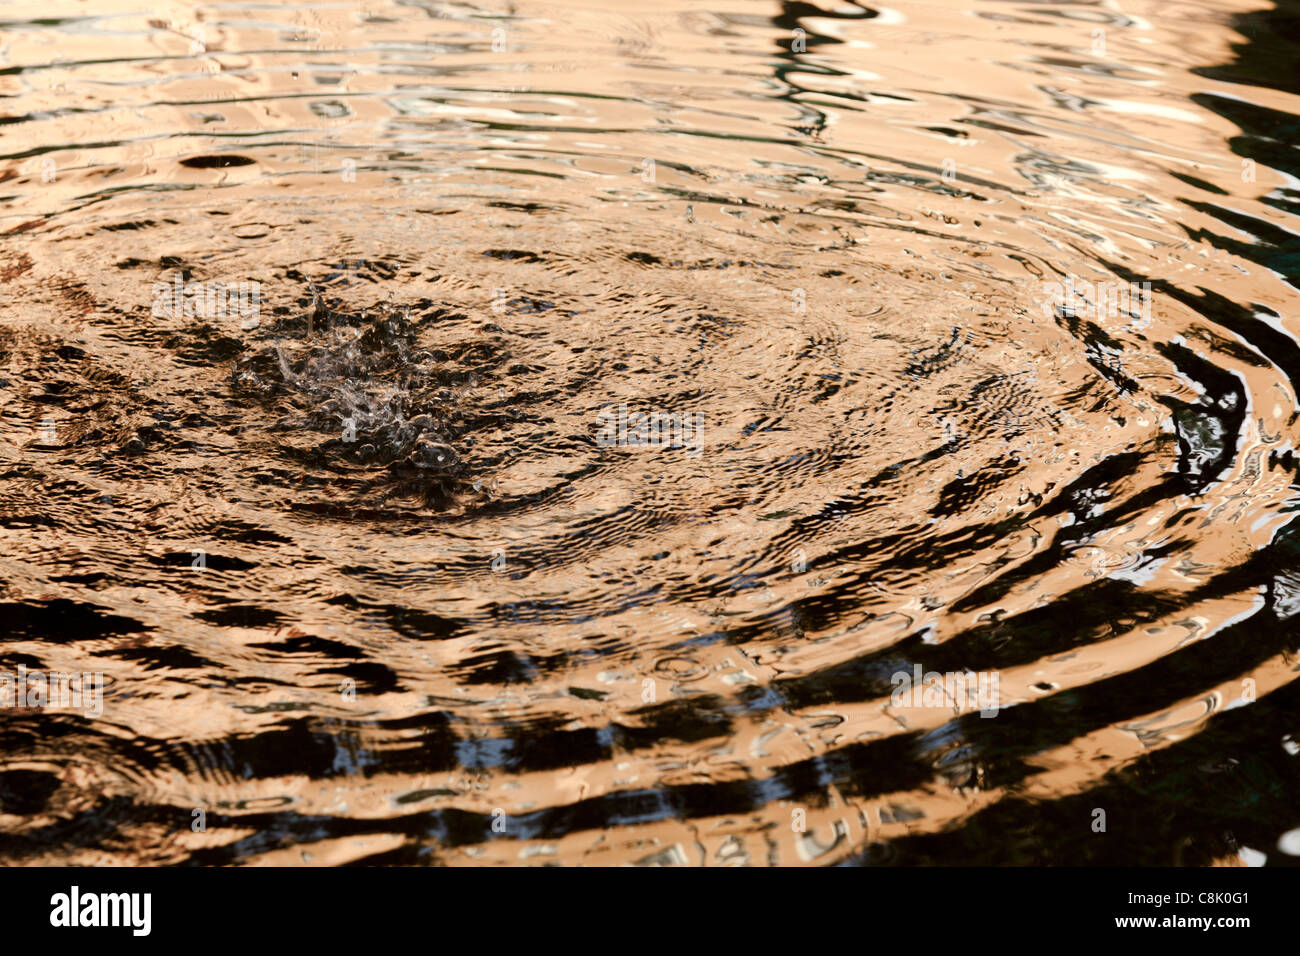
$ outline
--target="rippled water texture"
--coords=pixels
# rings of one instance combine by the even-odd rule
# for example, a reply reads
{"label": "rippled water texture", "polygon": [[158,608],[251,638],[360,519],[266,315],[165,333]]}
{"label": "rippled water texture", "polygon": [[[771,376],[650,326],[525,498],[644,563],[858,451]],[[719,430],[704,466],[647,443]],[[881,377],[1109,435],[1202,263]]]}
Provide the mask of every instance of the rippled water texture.
{"label": "rippled water texture", "polygon": [[[1288,863],[1300,844],[1297,461],[1300,43],[1296,4],[958,0],[905,4],[384,2],[197,6],[51,2],[7,4],[0,41],[0,672],[103,674],[102,710],[28,697],[0,710],[0,861],[31,863],[333,864]],[[968,673],[983,696],[899,696],[899,675]]]}

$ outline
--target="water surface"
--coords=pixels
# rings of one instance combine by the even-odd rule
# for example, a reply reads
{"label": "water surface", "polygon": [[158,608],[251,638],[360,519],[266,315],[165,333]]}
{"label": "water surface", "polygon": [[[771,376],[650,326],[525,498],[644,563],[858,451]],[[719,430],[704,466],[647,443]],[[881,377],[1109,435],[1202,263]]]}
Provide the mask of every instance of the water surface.
{"label": "water surface", "polygon": [[[0,42],[0,669],[103,673],[102,713],[50,705],[0,710],[0,858],[9,863],[541,865],[545,864],[1288,863],[1300,791],[1296,489],[1297,43],[1295,4],[1114,2],[773,3],[479,2],[157,5],[9,3]],[[995,676],[994,716],[970,700],[898,702],[896,674]],[[659,415],[650,444],[626,442],[649,413]]]}

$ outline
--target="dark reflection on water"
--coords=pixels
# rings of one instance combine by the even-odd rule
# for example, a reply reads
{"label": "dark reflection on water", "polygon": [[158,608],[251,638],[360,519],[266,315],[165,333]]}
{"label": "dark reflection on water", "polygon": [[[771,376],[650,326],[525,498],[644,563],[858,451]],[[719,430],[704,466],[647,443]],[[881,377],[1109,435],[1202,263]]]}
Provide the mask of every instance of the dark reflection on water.
{"label": "dark reflection on water", "polygon": [[[539,864],[1293,863],[1300,838],[1295,457],[1296,10],[1039,3],[880,7],[761,3],[657,9],[570,1],[560,5],[418,4],[309,7],[17,10],[0,27],[0,360],[1,677],[102,673],[101,699],[30,697],[0,709],[0,856],[6,863]],[[897,692],[915,674],[948,676],[905,700]]]}

